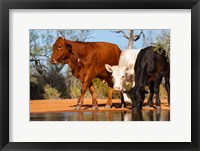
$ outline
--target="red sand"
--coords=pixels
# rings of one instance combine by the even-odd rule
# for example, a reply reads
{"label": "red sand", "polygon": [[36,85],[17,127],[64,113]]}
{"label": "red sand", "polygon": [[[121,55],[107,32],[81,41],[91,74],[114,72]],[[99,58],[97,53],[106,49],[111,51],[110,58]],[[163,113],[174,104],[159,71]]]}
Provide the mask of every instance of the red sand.
{"label": "red sand", "polygon": [[[31,100],[30,103],[30,112],[33,114],[41,113],[58,112],[63,112],[76,111],[75,109],[74,111],[77,101],[77,99],[65,99],[63,100]],[[131,110],[131,105],[128,105],[127,108],[118,108],[119,105],[121,101],[120,99],[114,99],[112,100],[113,104],[111,109],[105,109],[105,105],[107,101],[106,99],[98,99],[98,103],[99,109],[98,111],[114,111],[118,110],[125,111]],[[91,102],[92,104],[92,100],[88,99],[86,99],[85,98],[84,103],[80,111],[93,111],[91,107],[92,107]],[[164,110],[170,110],[170,108],[167,103],[167,99],[161,99],[161,109]],[[153,110],[156,109],[152,107],[148,108],[144,108],[143,106],[143,110]],[[147,100],[143,101],[146,102]]]}

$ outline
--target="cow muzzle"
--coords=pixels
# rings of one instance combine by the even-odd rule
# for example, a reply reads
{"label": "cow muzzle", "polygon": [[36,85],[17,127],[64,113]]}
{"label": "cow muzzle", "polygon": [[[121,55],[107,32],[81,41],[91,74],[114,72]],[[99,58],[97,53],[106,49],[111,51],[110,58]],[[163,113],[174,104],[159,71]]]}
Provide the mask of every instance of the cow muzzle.
{"label": "cow muzzle", "polygon": [[55,59],[51,59],[50,62],[52,64],[57,64],[58,63]]}
{"label": "cow muzzle", "polygon": [[123,90],[119,87],[113,87],[113,90],[119,92],[121,92]]}

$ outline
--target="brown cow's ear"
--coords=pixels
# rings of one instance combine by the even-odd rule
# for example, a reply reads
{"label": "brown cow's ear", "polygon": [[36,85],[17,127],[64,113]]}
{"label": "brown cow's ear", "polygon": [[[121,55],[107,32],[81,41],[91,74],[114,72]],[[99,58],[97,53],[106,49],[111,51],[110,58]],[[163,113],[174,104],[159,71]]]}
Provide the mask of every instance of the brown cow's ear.
{"label": "brown cow's ear", "polygon": [[72,54],[73,54],[72,49],[72,45],[67,43],[66,43],[66,47],[68,51]]}

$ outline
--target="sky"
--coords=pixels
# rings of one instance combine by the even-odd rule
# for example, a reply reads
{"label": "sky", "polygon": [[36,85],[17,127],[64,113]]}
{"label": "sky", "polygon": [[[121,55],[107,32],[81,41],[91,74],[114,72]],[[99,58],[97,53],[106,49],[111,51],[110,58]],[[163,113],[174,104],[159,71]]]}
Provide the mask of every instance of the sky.
{"label": "sky", "polygon": [[[118,30],[116,30],[89,30],[93,33],[91,34],[93,35],[89,36],[93,38],[86,39],[86,42],[99,42],[97,41],[105,42],[109,42],[117,44],[120,48],[121,50],[125,50],[127,48],[128,44],[128,39],[124,38],[122,33],[117,33],[113,32]],[[163,30],[152,30],[141,29],[137,29],[133,31],[135,35],[139,34],[141,30],[143,30],[143,32],[145,36],[145,38],[142,37],[138,40],[134,42],[134,48],[137,49],[142,48],[146,45],[144,45],[144,40],[146,40],[147,41],[149,37],[153,38],[150,40],[154,41],[157,36],[161,34]],[[37,41],[39,43],[41,43],[42,38],[41,38],[43,33],[45,36],[48,32],[46,31],[54,31],[54,36],[52,36],[56,38],[54,38],[52,41],[52,46],[53,44],[57,39],[56,37],[60,35],[57,35],[57,34],[56,30],[48,30],[44,29],[46,30],[36,30],[39,34],[40,35]],[[129,37],[128,31],[129,30],[122,30],[128,35]],[[72,30],[68,30],[66,31],[70,31]],[[77,29],[76,31],[78,31]]]}
{"label": "sky", "polygon": [[[94,38],[89,39],[86,41],[104,41],[114,43],[118,45],[122,50],[125,50],[127,48],[128,44],[128,39],[124,38],[122,33],[116,33],[112,31],[116,31],[114,30],[93,30],[93,32],[92,37],[96,37]],[[161,35],[162,30],[143,30],[143,32],[145,35],[145,40],[147,36],[148,38],[149,33],[151,33],[151,36],[154,40],[160,33]],[[134,43],[134,48],[137,49],[142,48],[144,47],[143,42],[143,38],[141,38],[135,42]],[[134,30],[134,34],[139,34],[141,30]],[[128,30],[124,30],[126,33],[128,36]]]}

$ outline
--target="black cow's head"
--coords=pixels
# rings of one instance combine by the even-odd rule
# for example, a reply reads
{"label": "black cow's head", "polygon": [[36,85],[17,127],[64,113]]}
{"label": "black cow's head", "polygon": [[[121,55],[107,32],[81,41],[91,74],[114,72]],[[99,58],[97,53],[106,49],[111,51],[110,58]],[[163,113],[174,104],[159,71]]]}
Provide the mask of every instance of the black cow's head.
{"label": "black cow's head", "polygon": [[56,41],[53,46],[53,51],[50,62],[53,64],[62,63],[64,64],[67,63],[69,55],[72,54],[73,54],[72,51],[72,45],[68,44],[64,38],[60,37],[56,40]]}
{"label": "black cow's head", "polygon": [[131,90],[125,91],[124,92],[128,94],[130,97],[132,101],[132,107],[135,108],[136,106],[137,110],[140,110],[142,108],[142,104],[145,98],[145,94],[148,94],[148,90],[147,92],[146,90],[135,86],[135,88],[134,86]]}
{"label": "black cow's head", "polygon": [[132,100],[132,101],[138,99],[145,99],[145,94],[146,94],[150,93],[144,89],[139,88],[135,87],[134,87],[129,90],[123,91],[128,94]]}

